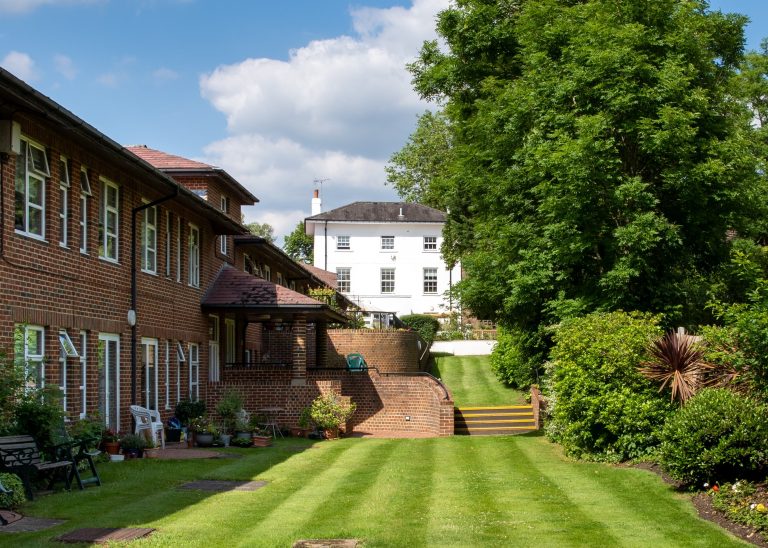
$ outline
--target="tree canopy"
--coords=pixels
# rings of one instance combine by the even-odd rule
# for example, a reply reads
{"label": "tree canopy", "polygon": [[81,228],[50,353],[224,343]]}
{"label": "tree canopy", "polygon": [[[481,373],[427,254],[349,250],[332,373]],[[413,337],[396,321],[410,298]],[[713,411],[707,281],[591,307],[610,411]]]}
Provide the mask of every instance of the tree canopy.
{"label": "tree canopy", "polygon": [[262,237],[269,241],[270,243],[274,243],[275,240],[274,229],[269,223],[262,223],[254,222],[245,225],[251,234]]}
{"label": "tree canopy", "polygon": [[[705,0],[456,0],[452,7],[438,14],[437,31],[448,47],[444,52],[436,41],[425,43],[417,60],[409,66],[419,95],[442,104],[448,136],[437,135],[451,145],[445,165],[428,177],[437,181],[449,212],[443,251],[449,260],[461,259],[467,276],[458,286],[462,302],[478,315],[529,332],[590,311],[620,309],[661,312],[670,324],[692,324],[707,318],[705,306],[710,275],[728,256],[728,230],[747,236],[755,234],[766,211],[765,184],[751,114],[741,97],[737,71],[743,59],[743,16],[709,11]],[[433,199],[417,180],[422,174],[412,169],[416,183],[396,188],[406,197]],[[410,156],[414,143],[430,141],[418,133],[426,122],[423,117],[411,140],[393,159]]]}
{"label": "tree canopy", "polygon": [[305,223],[301,220],[292,232],[284,238],[284,242],[283,249],[290,257],[296,261],[311,264],[313,263],[313,240],[311,236],[306,234],[305,229]]}

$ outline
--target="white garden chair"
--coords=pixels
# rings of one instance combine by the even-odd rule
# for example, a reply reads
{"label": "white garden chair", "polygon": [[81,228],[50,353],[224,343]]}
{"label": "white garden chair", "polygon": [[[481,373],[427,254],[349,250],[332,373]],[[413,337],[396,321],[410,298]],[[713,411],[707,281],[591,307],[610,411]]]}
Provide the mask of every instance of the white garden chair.
{"label": "white garden chair", "polygon": [[165,449],[165,437],[163,424],[159,412],[155,410],[151,410],[137,405],[131,405],[130,410],[135,422],[135,434],[139,434],[145,431],[149,431],[152,439],[157,447],[158,439],[157,435],[159,432],[159,439],[161,447]]}

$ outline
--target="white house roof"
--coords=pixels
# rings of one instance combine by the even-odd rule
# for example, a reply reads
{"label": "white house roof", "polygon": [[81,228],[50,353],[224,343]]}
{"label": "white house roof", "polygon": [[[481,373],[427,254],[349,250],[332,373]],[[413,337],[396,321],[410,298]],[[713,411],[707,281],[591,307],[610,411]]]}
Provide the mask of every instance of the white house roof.
{"label": "white house roof", "polygon": [[446,219],[446,213],[430,207],[418,204],[403,202],[355,202],[326,212],[306,218],[307,222],[324,221],[350,222],[419,223],[444,223]]}

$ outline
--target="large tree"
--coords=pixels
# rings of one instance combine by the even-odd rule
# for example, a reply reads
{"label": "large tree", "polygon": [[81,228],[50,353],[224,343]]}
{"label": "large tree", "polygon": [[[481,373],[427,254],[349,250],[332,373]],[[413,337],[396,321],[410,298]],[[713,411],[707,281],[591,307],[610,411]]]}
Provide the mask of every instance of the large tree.
{"label": "large tree", "polygon": [[268,223],[263,223],[253,222],[245,225],[251,234],[262,237],[272,243],[275,241],[274,228]]}
{"label": "large tree", "polygon": [[290,257],[296,261],[311,264],[313,263],[313,238],[305,232],[305,223],[301,220],[292,232],[284,238],[284,242],[283,249]]}
{"label": "large tree", "polygon": [[436,30],[448,46],[445,51],[435,42],[425,43],[417,60],[410,67],[418,93],[443,105],[451,132],[451,154],[441,181],[449,180],[446,205],[450,207],[443,251],[451,259],[461,259],[467,275],[459,287],[463,303],[480,316],[493,318],[512,328],[533,332],[565,318],[595,310],[624,308],[664,312],[669,323],[694,323],[704,319],[709,274],[728,256],[727,230],[749,236],[765,209],[765,186],[751,140],[756,132],[735,84],[738,65],[743,60],[743,16],[710,12],[704,0],[456,0],[454,6],[440,13]]}

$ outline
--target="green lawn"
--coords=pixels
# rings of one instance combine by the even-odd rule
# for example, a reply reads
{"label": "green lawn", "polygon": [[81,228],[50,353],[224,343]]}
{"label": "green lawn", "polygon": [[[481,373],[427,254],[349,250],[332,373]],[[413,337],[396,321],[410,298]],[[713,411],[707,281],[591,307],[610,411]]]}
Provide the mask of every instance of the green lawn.
{"label": "green lawn", "polygon": [[442,379],[453,395],[456,406],[494,406],[524,403],[524,394],[511,388],[506,387],[498,381],[490,367],[487,356],[436,356],[432,374]]}
{"label": "green lawn", "polygon": [[[43,497],[22,509],[27,514],[68,519],[64,525],[38,533],[0,535],[1,545],[26,546],[50,545],[50,538],[79,527],[151,526],[158,529],[153,535],[130,546],[288,546],[300,538],[358,538],[370,546],[733,546],[742,545],[711,524],[697,518],[686,496],[675,493],[651,472],[565,460],[556,447],[539,435],[507,437],[460,437],[410,440],[354,439],[320,442],[300,453],[296,446],[311,445],[307,440],[283,439],[273,448],[231,450],[243,458],[196,461],[167,461],[149,460],[102,464],[104,486]],[[220,479],[264,479],[270,484],[255,492],[208,493],[178,489],[179,484],[199,478]]]}

